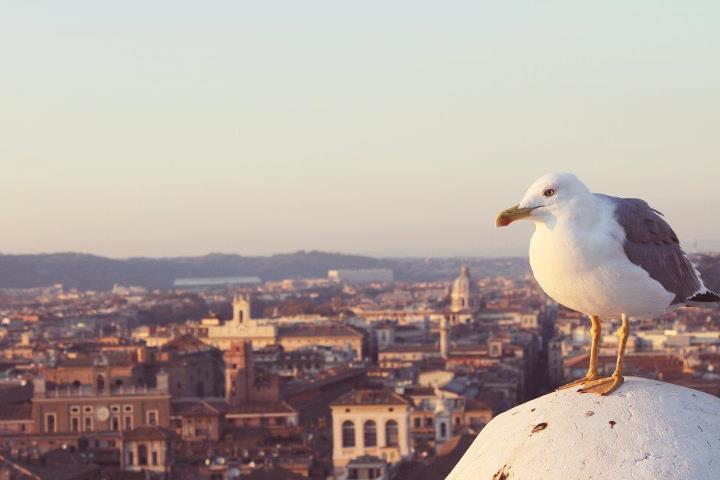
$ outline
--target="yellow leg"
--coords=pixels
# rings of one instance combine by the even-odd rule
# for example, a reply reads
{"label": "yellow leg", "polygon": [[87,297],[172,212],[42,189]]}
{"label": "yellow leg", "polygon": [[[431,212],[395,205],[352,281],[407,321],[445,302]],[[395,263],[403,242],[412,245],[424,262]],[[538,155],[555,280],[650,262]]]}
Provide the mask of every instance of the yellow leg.
{"label": "yellow leg", "polygon": [[591,334],[592,338],[589,367],[586,376],[582,378],[561,386],[557,389],[559,390],[585,384],[587,382],[598,379],[597,362],[597,357],[601,334],[601,323],[599,317],[594,315],[590,316],[591,324]]}
{"label": "yellow leg", "polygon": [[626,344],[629,336],[629,319],[624,313],[621,317],[622,321],[621,325],[617,332],[618,338],[618,352],[615,372],[612,376],[588,382],[586,386],[578,391],[581,393],[593,393],[603,395],[608,395],[618,389],[624,380],[623,373],[623,368]]}

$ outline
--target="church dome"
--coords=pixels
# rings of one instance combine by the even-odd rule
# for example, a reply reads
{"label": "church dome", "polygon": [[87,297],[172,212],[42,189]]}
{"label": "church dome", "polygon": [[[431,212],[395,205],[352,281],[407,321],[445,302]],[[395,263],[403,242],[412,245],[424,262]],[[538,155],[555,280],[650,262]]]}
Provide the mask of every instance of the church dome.
{"label": "church dome", "polygon": [[452,285],[451,294],[451,307],[452,311],[457,312],[463,310],[471,309],[475,308],[476,296],[477,288],[470,274],[469,268],[465,265],[463,265],[460,272],[460,276],[455,279]]}

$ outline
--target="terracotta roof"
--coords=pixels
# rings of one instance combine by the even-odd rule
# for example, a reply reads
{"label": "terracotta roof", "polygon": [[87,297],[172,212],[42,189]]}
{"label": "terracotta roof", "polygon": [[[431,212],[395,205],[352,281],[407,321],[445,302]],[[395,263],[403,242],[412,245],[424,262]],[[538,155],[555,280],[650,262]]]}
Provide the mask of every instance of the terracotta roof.
{"label": "terracotta roof", "polygon": [[255,470],[249,474],[242,477],[247,480],[304,480],[305,477],[282,468],[276,468],[268,469],[265,468],[261,469]]}
{"label": "terracotta roof", "polygon": [[195,336],[189,334],[185,334],[173,338],[173,339],[163,345],[161,350],[165,351],[172,350],[184,353],[191,353],[207,351],[215,348],[203,342]]}
{"label": "terracotta roof", "polygon": [[433,396],[435,393],[434,387],[414,385],[405,388],[405,395],[416,395]]}
{"label": "terracotta roof", "polygon": [[[683,360],[677,355],[673,354],[655,353],[648,354],[644,353],[630,353],[625,356],[625,365],[633,367],[638,370],[647,371],[660,371],[667,368],[675,369],[682,368],[683,364]],[[576,366],[586,364],[589,360],[589,354],[582,354],[565,361],[565,366]],[[598,355],[598,363],[602,365],[607,364],[614,364],[616,361],[616,355]]]}
{"label": "terracotta roof", "polygon": [[419,352],[424,353],[437,352],[439,355],[439,346],[432,344],[398,344],[396,345],[391,345],[380,351],[380,353],[406,353]]}
{"label": "terracotta roof", "polygon": [[361,338],[362,334],[350,326],[341,324],[322,325],[318,325],[300,324],[302,325],[280,326],[278,334],[282,337],[354,337]]}
{"label": "terracotta roof", "polygon": [[[69,367],[86,367],[93,366],[94,362],[103,355],[111,366],[128,366],[136,364],[130,353],[129,352],[102,352],[102,353],[88,354],[84,354],[75,358],[65,358],[59,361],[56,368]],[[54,367],[46,367],[51,369]]]}
{"label": "terracotta roof", "polygon": [[24,385],[13,384],[11,385],[4,385],[0,386],[0,405],[23,403],[29,401],[32,397],[33,388],[31,383],[29,382]]}
{"label": "terracotta roof", "polygon": [[409,405],[408,401],[400,395],[390,390],[384,389],[361,389],[359,390],[354,390],[340,397],[330,404],[334,406],[353,405]]}
{"label": "terracotta roof", "polygon": [[175,431],[165,428],[157,426],[143,426],[124,433],[122,438],[130,440],[177,440],[179,437]]}
{"label": "terracotta roof", "polygon": [[207,416],[220,415],[226,413],[228,410],[228,403],[224,400],[181,400],[172,402],[172,409],[173,415],[180,416]]}
{"label": "terracotta roof", "polygon": [[472,411],[478,411],[487,410],[492,411],[492,407],[483,401],[479,399],[468,399],[465,403],[465,412]]}
{"label": "terracotta roof", "polygon": [[343,368],[339,369],[333,369],[322,372],[320,377],[311,381],[300,379],[294,379],[283,385],[282,389],[283,397],[287,397],[293,395],[312,389],[317,389],[326,386],[331,386],[336,383],[354,377],[360,377],[366,375],[366,368]]}
{"label": "terracotta roof", "polygon": [[99,472],[100,467],[92,464],[63,464],[61,469],[56,466],[43,466],[22,462],[0,455],[0,466],[16,474],[18,478],[33,480],[73,480],[79,478],[87,478],[94,473]]}
{"label": "terracotta roof", "polygon": [[276,402],[251,402],[238,405],[230,406],[226,416],[241,415],[267,414],[290,413],[296,413],[296,410],[284,401],[280,401]]}
{"label": "terracotta roof", "polygon": [[0,404],[0,421],[13,421],[32,420],[32,403],[22,403],[20,404]]}

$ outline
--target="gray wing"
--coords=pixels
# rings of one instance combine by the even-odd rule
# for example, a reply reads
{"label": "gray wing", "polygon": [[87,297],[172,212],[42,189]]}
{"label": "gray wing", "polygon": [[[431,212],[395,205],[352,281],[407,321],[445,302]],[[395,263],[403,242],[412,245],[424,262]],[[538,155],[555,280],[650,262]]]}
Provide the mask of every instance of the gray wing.
{"label": "gray wing", "polygon": [[668,223],[662,218],[662,214],[640,199],[611,197],[611,196],[595,194],[608,200],[615,205],[616,220],[625,231],[624,251],[631,262],[646,270],[653,279],[657,281],[667,290],[675,295],[673,304],[684,303],[704,287],[694,267],[680,246],[678,238]]}

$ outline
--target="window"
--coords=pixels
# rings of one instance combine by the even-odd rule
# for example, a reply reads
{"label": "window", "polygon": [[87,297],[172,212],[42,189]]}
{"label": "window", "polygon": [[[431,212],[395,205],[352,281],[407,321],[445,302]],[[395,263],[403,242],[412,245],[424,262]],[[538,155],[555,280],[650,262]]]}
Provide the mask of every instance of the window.
{"label": "window", "polygon": [[46,432],[50,433],[54,433],[57,431],[56,428],[56,416],[54,413],[50,413],[45,415],[45,426]]}
{"label": "window", "polygon": [[71,406],[70,409],[70,413],[73,414],[79,414],[80,412],[80,407],[78,406]]}
{"label": "window", "polygon": [[440,425],[440,437],[443,438],[447,437],[447,426],[445,422],[441,422]]}
{"label": "window", "polygon": [[421,426],[421,419],[420,417],[416,417],[414,420],[414,427],[416,428],[420,428]]}
{"label": "window", "polygon": [[114,431],[119,431],[120,429],[120,420],[117,416],[113,416],[111,420],[111,430]]}
{"label": "window", "polygon": [[120,406],[118,405],[111,405],[110,410],[113,413],[120,413]]}
{"label": "window", "polygon": [[377,438],[376,425],[374,421],[369,420],[364,423],[364,447],[373,447],[377,446]]}
{"label": "window", "polygon": [[132,430],[133,426],[133,420],[132,416],[125,416],[124,418],[124,422],[123,429],[127,431]]}
{"label": "window", "polygon": [[147,413],[147,424],[153,426],[157,426],[158,424],[158,411],[156,410],[149,410]]}
{"label": "window", "polygon": [[92,414],[93,412],[93,406],[91,405],[85,405],[87,406],[83,406],[83,413],[88,414]]}
{"label": "window", "polygon": [[93,418],[90,416],[84,417],[84,421],[83,426],[84,431],[93,431]]}
{"label": "window", "polygon": [[97,392],[100,394],[104,392],[105,386],[105,379],[102,375],[98,375],[96,381],[97,388]]}
{"label": "window", "polygon": [[137,449],[138,459],[138,465],[148,465],[148,453],[147,446],[144,444],[140,444]]}
{"label": "window", "polygon": [[386,442],[386,446],[393,447],[399,445],[399,440],[398,423],[394,420],[390,420],[386,422],[385,428]]}
{"label": "window", "polygon": [[425,420],[425,427],[433,427],[433,418],[431,417],[426,417]]}
{"label": "window", "polygon": [[353,421],[345,421],[342,425],[342,446],[346,448],[355,446],[355,429]]}
{"label": "window", "polygon": [[130,405],[124,405],[123,408],[123,412],[130,413],[134,412],[133,411],[133,405],[129,404]]}
{"label": "window", "polygon": [[158,465],[158,455],[156,451],[153,451],[151,455],[152,457],[152,465]]}
{"label": "window", "polygon": [[128,457],[127,455],[128,462],[127,460],[128,465],[133,465],[134,461],[134,457],[133,452],[129,450],[128,453]]}
{"label": "window", "polygon": [[80,430],[80,421],[79,417],[72,417],[71,420],[71,431],[74,432],[79,432]]}

